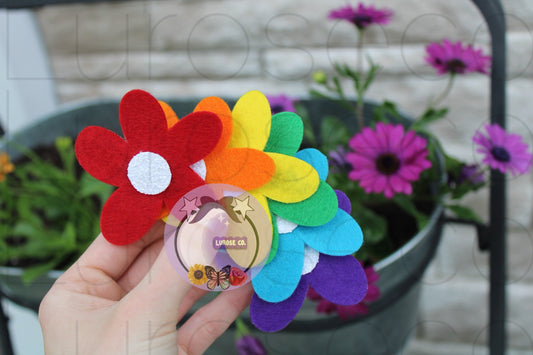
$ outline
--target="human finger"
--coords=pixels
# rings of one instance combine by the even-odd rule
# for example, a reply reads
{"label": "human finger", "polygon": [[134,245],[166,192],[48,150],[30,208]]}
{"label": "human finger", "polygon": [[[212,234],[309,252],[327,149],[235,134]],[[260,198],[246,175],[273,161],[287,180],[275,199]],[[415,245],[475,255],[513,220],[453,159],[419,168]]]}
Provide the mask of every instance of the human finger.
{"label": "human finger", "polygon": [[200,354],[206,351],[209,346],[226,330],[245,308],[249,305],[253,291],[250,283],[232,291],[226,291],[221,293],[212,301],[195,312],[192,317],[185,322],[178,330],[178,347],[181,353],[192,355],[193,354]]}
{"label": "human finger", "polygon": [[132,244],[121,246],[111,244],[100,234],[80,257],[78,261],[65,272],[65,276],[72,280],[73,279],[84,281],[89,281],[84,276],[84,272],[87,268],[99,270],[112,279],[116,280],[128,269],[131,264],[143,250],[155,240],[163,237],[164,223],[161,221],[156,221],[149,231],[143,237]]}

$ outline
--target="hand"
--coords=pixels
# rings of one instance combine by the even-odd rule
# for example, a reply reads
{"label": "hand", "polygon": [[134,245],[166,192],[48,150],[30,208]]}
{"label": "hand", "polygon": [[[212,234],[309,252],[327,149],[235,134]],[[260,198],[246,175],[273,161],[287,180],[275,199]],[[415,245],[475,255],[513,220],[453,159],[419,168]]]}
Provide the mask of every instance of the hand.
{"label": "hand", "polygon": [[77,262],[66,271],[54,284],[40,305],[39,318],[43,333],[45,353],[50,355],[63,354],[196,354],[204,352],[227,328],[250,302],[252,290],[249,284],[233,291],[223,292],[212,301],[198,310],[176,331],[176,325],[195,302],[207,292],[192,286],[173,269],[163,248],[163,236],[164,224],[158,220],[144,237],[132,244],[125,246],[112,245],[99,235]]}

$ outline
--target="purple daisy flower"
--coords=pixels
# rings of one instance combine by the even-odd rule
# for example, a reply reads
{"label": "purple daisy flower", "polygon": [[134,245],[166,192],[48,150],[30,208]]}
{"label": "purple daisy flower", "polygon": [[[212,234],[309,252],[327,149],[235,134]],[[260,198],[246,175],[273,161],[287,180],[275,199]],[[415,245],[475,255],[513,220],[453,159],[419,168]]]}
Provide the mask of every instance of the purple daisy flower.
{"label": "purple daisy flower", "polygon": [[347,154],[346,160],[351,163],[353,169],[348,175],[351,180],[359,181],[360,186],[368,193],[379,193],[384,192],[385,197],[392,198],[396,193],[411,194],[412,190],[411,182],[418,180],[421,172],[431,167],[431,161],[427,160],[428,153],[426,140],[416,135],[414,131],[404,131],[404,127],[399,124],[386,124],[378,122],[375,129],[366,127],[349,141],[349,146],[354,151]]}
{"label": "purple daisy flower", "polygon": [[376,9],[373,5],[366,6],[360,2],[357,7],[349,5],[331,11],[328,16],[329,19],[336,19],[345,20],[352,23],[359,29],[363,29],[373,24],[379,24],[384,25],[389,23],[393,15],[392,11],[388,9]]}
{"label": "purple daisy flower", "polygon": [[283,94],[279,94],[281,95],[271,96],[267,96],[267,98],[271,107],[271,111],[272,115],[282,112],[296,112],[296,111],[293,100],[287,96]]}
{"label": "purple daisy flower", "polygon": [[477,131],[473,138],[473,142],[479,146],[477,152],[482,153],[484,157],[482,162],[488,165],[493,169],[496,169],[503,173],[511,172],[513,176],[528,172],[532,164],[532,155],[528,150],[528,145],[522,141],[522,137],[516,134],[509,134],[500,126],[496,124],[488,125],[487,123],[484,127],[487,133],[487,136]]}
{"label": "purple daisy flower", "polygon": [[479,165],[475,164],[465,164],[462,168],[458,178],[457,179],[457,185],[462,183],[467,182],[474,185],[481,184],[485,182],[484,174]]}
{"label": "purple daisy flower", "polygon": [[237,351],[239,355],[266,355],[267,351],[263,345],[260,340],[250,335],[244,335],[236,341]]}
{"label": "purple daisy flower", "polygon": [[336,150],[330,151],[328,155],[328,162],[333,173],[337,173],[350,170],[352,165],[346,160],[347,149],[343,146],[339,145]]}
{"label": "purple daisy flower", "polygon": [[453,74],[464,74],[472,72],[478,72],[483,74],[487,74],[491,65],[491,56],[484,55],[481,49],[475,49],[470,45],[464,45],[459,41],[452,43],[449,39],[445,39],[440,43],[431,43],[426,46],[427,55],[425,59],[427,63],[434,67],[439,75],[443,75],[448,73]]}

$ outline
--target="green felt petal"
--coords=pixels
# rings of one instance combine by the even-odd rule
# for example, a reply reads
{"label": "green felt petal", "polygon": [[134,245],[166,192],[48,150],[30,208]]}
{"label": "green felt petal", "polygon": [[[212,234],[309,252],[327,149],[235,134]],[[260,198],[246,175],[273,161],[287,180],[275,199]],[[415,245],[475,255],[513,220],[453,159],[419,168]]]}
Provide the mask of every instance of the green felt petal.
{"label": "green felt petal", "polygon": [[283,112],[273,115],[272,117],[270,134],[266,145],[264,149],[265,152],[272,152],[279,153],[291,156],[294,156],[300,147],[303,137],[303,124],[301,118],[296,114],[292,112]]}
{"label": "green felt petal", "polygon": [[338,207],[338,203],[336,195],[333,189],[325,182],[321,180],[317,191],[310,197],[298,203],[283,203],[276,201],[269,200],[269,206],[272,213],[299,225],[312,227],[322,225],[330,221],[336,214]]}
{"label": "green felt petal", "polygon": [[279,242],[279,235],[275,216],[271,215],[273,223],[272,224],[272,241],[271,248],[269,256],[265,265],[271,262],[272,260],[276,255],[278,250]]}

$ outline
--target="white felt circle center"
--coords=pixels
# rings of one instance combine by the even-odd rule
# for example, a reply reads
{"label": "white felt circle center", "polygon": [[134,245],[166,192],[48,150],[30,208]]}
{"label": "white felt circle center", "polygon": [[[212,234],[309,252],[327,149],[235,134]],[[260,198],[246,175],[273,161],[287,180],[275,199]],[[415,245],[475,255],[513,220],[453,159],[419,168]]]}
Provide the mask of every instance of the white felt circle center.
{"label": "white felt circle center", "polygon": [[158,154],[150,152],[140,152],[132,158],[128,165],[128,169],[127,176],[134,188],[141,193],[149,195],[155,195],[164,191],[170,184],[172,175],[170,168],[166,160]]}
{"label": "white felt circle center", "polygon": [[319,252],[312,248],[306,245],[305,244],[304,255],[304,262],[302,270],[302,275],[308,274],[309,273],[314,270],[314,269],[318,263],[319,259]]}

